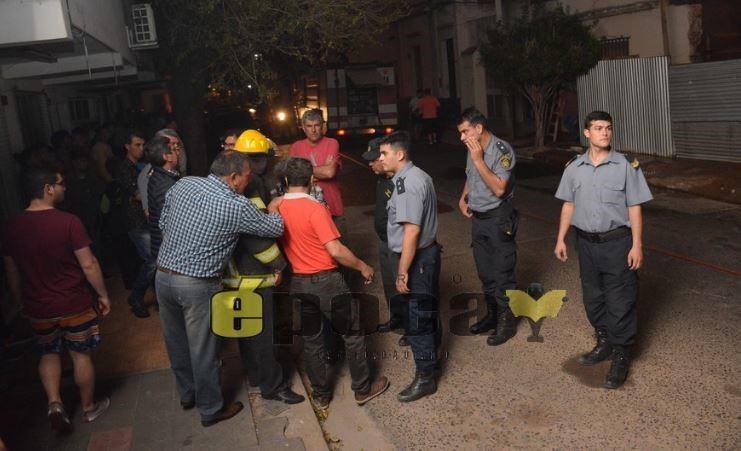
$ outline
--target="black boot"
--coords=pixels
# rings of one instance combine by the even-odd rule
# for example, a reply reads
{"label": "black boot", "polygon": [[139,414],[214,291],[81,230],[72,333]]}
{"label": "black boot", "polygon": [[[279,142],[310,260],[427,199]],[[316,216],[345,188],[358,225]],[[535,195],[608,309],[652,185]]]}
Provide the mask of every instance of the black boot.
{"label": "black boot", "polygon": [[596,329],[596,333],[597,343],[591,351],[583,355],[578,358],[578,363],[589,366],[603,361],[609,358],[613,353],[613,346],[608,342],[607,331],[603,329]]}
{"label": "black boot", "polygon": [[398,400],[401,402],[411,402],[419,399],[425,396],[433,394],[436,392],[437,388],[434,371],[422,372],[424,371],[416,371],[415,378],[410,385],[398,394]]}
{"label": "black boot", "polygon": [[139,318],[146,318],[150,316],[150,314],[147,309],[142,305],[140,301],[137,301],[132,298],[128,298],[128,304],[130,305],[132,313]]}
{"label": "black boot", "polygon": [[487,344],[491,346],[497,346],[503,344],[516,335],[516,321],[509,306],[499,306],[497,327],[496,332],[487,338]]}
{"label": "black boot", "polygon": [[627,349],[621,346],[614,346],[614,350],[612,354],[612,363],[609,371],[604,383],[604,387],[610,389],[617,389],[626,381],[629,370],[629,358]]}
{"label": "black boot", "polygon": [[387,333],[402,327],[402,321],[401,317],[397,316],[392,316],[388,322],[377,325],[377,332],[382,333]]}
{"label": "black boot", "polygon": [[496,300],[491,300],[487,297],[487,312],[486,316],[479,321],[474,324],[469,328],[469,332],[474,335],[484,333],[496,328],[497,322],[497,307]]}

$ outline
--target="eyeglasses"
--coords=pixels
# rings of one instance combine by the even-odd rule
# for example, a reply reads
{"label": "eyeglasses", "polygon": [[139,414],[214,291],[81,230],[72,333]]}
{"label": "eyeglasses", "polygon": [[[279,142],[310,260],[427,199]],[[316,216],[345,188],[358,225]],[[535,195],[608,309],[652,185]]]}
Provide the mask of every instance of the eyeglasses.
{"label": "eyeglasses", "polygon": [[59,185],[65,187],[66,187],[66,181],[62,180],[63,181],[55,182],[48,185],[52,186]]}

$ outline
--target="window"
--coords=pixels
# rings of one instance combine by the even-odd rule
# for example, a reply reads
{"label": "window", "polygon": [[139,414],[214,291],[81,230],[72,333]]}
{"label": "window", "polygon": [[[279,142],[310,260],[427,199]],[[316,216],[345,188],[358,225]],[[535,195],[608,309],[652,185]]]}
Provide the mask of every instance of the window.
{"label": "window", "polygon": [[626,58],[630,56],[629,47],[629,37],[619,37],[617,38],[605,38],[601,39],[601,59],[613,59]]}

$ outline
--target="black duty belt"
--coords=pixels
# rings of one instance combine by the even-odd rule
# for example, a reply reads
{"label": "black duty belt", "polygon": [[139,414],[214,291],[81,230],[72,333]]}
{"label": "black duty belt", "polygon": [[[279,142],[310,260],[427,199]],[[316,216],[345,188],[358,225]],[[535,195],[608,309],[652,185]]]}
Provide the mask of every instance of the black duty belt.
{"label": "black duty belt", "polygon": [[484,212],[474,211],[472,210],[471,212],[474,217],[482,220],[505,216],[511,213],[512,209],[512,205],[508,202],[502,202],[499,206],[493,209]]}
{"label": "black duty belt", "polygon": [[581,239],[594,243],[602,243],[618,239],[632,234],[630,227],[622,226],[607,232],[599,233],[594,233],[586,232],[580,229],[576,228],[577,236]]}
{"label": "black duty belt", "polygon": [[291,274],[291,277],[304,278],[309,278],[316,277],[335,272],[337,272],[337,269],[331,269],[327,270],[323,270],[316,273],[308,274],[301,274],[295,273]]}

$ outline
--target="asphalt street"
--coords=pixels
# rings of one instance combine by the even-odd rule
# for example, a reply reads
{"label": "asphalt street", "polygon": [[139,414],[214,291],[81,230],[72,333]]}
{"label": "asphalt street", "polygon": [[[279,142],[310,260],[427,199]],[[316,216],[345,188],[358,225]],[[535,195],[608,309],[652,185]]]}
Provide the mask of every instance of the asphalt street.
{"label": "asphalt street", "polygon": [[[517,336],[501,347],[487,347],[484,337],[450,333],[476,320],[465,312],[476,309],[472,294],[467,306],[450,302],[458,295],[480,291],[470,247],[470,224],[457,210],[457,200],[464,181],[465,149],[461,146],[440,145],[435,147],[422,145],[414,148],[414,163],[432,175],[438,192],[440,219],[439,241],[444,247],[441,282],[441,312],[447,335],[442,348],[444,367],[437,394],[416,402],[402,405],[395,396],[413,378],[413,362],[407,348],[397,347],[397,334],[375,335],[370,340],[376,366],[392,380],[391,390],[362,409],[342,400],[350,396],[348,373],[344,369],[324,430],[346,449],[490,449],[495,448],[734,449],[741,440],[741,385],[738,381],[741,307],[737,293],[741,287],[741,207],[670,191],[654,190],[655,200],[644,206],[644,268],[640,270],[639,337],[628,383],[613,392],[600,387],[610,363],[588,368],[576,364],[577,355],[593,347],[592,331],[584,314],[573,235],[568,240],[570,259],[562,264],[553,257],[560,202],[553,197],[560,174],[520,160],[517,165],[516,205],[521,214],[518,242],[517,274],[519,289],[537,281],[549,289],[565,289],[568,299],[557,318],[547,318],[541,330],[542,343],[526,341],[531,331],[527,321],[520,322]],[[371,223],[374,179],[359,157],[362,146],[345,143],[342,150],[348,155],[340,176],[350,227],[350,248],[367,261],[377,263]],[[383,296],[379,282],[369,288],[377,296]],[[369,447],[368,436],[377,438]]]}

